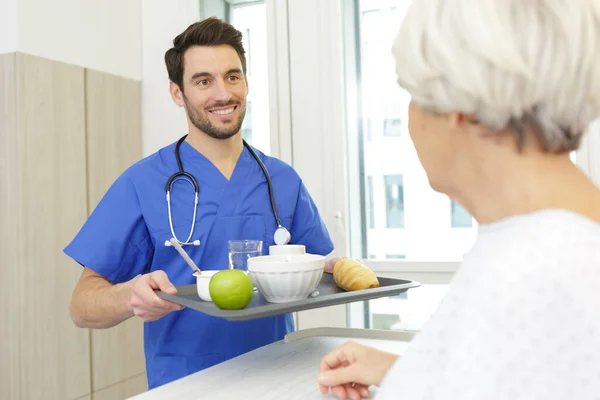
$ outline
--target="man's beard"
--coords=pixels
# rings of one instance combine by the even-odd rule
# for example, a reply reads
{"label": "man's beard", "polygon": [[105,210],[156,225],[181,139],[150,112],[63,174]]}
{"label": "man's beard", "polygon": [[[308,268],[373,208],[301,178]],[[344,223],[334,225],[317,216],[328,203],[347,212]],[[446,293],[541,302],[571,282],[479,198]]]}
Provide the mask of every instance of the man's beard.
{"label": "man's beard", "polygon": [[245,105],[242,109],[242,103],[231,101],[227,103],[214,103],[211,107],[237,106],[240,112],[238,119],[231,128],[217,128],[207,117],[207,115],[203,114],[193,107],[190,104],[184,94],[183,97],[186,111],[190,120],[195,127],[209,136],[216,139],[222,139],[220,140],[228,139],[236,135],[241,129],[246,110]]}

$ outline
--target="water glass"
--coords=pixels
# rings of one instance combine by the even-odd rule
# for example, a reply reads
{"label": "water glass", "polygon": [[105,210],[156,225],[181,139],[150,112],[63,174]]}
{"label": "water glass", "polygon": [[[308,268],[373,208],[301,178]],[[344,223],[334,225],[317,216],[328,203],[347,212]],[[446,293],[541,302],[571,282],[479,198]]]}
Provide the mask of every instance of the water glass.
{"label": "water glass", "polygon": [[239,269],[245,271],[249,270],[247,260],[252,257],[262,256],[262,241],[256,240],[232,240],[228,242],[229,254],[229,262],[233,267],[235,269]]}

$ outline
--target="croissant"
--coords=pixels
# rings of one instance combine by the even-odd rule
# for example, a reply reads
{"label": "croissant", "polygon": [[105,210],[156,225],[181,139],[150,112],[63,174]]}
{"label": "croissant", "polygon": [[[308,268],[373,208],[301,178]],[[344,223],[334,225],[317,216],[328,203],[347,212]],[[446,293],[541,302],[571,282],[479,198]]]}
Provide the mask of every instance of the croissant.
{"label": "croissant", "polygon": [[333,273],[334,280],[339,287],[347,291],[353,291],[379,287],[379,282],[374,272],[358,260],[349,258],[342,258],[334,264]]}

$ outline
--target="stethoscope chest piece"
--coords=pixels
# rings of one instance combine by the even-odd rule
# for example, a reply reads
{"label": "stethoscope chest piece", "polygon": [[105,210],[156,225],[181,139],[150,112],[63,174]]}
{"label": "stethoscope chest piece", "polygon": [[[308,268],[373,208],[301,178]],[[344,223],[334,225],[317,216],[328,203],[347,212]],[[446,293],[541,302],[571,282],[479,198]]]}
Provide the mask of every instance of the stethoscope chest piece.
{"label": "stethoscope chest piece", "polygon": [[276,230],[274,234],[274,241],[276,245],[285,245],[289,243],[291,239],[291,235],[289,231],[284,227],[280,225]]}

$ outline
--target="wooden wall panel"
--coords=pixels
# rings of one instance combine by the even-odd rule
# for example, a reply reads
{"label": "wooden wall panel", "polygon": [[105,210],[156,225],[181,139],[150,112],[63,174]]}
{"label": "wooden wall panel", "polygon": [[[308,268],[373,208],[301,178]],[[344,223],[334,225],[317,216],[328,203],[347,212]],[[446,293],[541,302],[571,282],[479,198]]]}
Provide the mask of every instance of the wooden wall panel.
{"label": "wooden wall panel", "polygon": [[123,400],[134,396],[147,390],[147,383],[145,373],[144,373],[109,387],[93,393],[93,400]]}
{"label": "wooden wall panel", "polygon": [[16,88],[15,53],[0,55],[0,222],[0,279],[6,289],[0,292],[0,317],[3,322],[0,325],[0,352],[3,360],[0,364],[0,399],[21,398],[21,388],[18,381],[18,371],[21,365],[19,352],[14,342],[18,336],[19,305],[16,301],[15,294],[16,288],[23,287],[18,281],[19,272],[17,268],[18,262],[18,254],[12,244],[17,227],[17,215],[14,208],[16,204],[15,193],[17,189],[15,176],[17,160],[15,152],[16,148],[16,113],[15,108]]}
{"label": "wooden wall panel", "polygon": [[[89,330],[76,328],[70,319],[68,309],[71,294],[81,272],[61,251],[77,231],[87,216],[86,197],[84,99],[84,72],[81,68],[22,54],[3,56],[2,69],[13,64],[14,72],[3,73],[1,95],[12,98],[14,120],[4,114],[0,147],[2,154],[2,208],[0,274],[3,283],[2,300],[2,328],[0,341],[3,347],[0,380],[0,398],[15,399],[74,399],[90,392],[90,363]],[[10,107],[4,98],[2,110],[5,114]]]}
{"label": "wooden wall panel", "polygon": [[[142,154],[141,111],[141,86],[138,82],[99,72],[86,70],[86,126],[88,165],[88,205],[90,213],[114,180],[129,166],[140,159]],[[141,374],[146,370],[143,351],[143,323],[136,317],[108,330],[92,330],[92,388],[95,392]]]}

